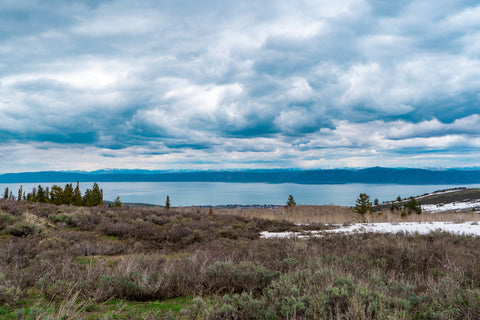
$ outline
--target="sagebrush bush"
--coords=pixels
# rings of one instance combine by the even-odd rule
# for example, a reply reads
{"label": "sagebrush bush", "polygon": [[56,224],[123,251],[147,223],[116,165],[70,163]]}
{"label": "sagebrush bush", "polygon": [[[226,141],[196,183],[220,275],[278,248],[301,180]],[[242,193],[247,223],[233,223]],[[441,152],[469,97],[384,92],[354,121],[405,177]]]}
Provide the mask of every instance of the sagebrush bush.
{"label": "sagebrush bush", "polygon": [[69,226],[73,226],[75,225],[73,219],[74,218],[70,215],[64,214],[53,214],[48,216],[48,219],[55,223],[60,224],[68,225]]}
{"label": "sagebrush bush", "polygon": [[16,220],[16,218],[10,214],[5,212],[0,212],[0,231],[13,224]]}
{"label": "sagebrush bush", "polygon": [[31,235],[38,234],[41,232],[41,228],[38,226],[32,223],[24,222],[17,222],[12,225],[6,228],[6,233],[10,234],[17,237],[25,237]]}

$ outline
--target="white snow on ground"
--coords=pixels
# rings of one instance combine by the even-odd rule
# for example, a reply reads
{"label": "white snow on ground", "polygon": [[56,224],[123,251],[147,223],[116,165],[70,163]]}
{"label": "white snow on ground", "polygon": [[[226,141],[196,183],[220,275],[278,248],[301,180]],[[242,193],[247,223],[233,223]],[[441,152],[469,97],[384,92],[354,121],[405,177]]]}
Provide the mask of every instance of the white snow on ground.
{"label": "white snow on ground", "polygon": [[431,222],[427,223],[411,222],[405,222],[403,223],[363,223],[353,224],[349,226],[329,230],[308,232],[309,233],[287,232],[262,232],[260,237],[267,238],[286,238],[293,237],[304,238],[312,236],[320,236],[326,233],[344,233],[348,234],[374,232],[375,233],[400,233],[398,232],[427,234],[434,231],[443,231],[460,234],[480,236],[480,225],[476,222],[452,223],[454,222]]}
{"label": "white snow on ground", "polygon": [[454,211],[458,210],[462,210],[480,207],[480,200],[472,200],[474,201],[460,202],[455,202],[446,204],[428,205],[422,205],[422,211],[427,211],[432,213],[445,211],[454,210]]}

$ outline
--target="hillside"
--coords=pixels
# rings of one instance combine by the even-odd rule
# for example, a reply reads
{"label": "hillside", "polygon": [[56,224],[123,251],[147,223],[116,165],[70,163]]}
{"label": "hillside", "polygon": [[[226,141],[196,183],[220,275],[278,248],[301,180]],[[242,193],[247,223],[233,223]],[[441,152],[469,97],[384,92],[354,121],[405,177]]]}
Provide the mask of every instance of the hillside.
{"label": "hillside", "polygon": [[475,200],[480,200],[480,188],[474,188],[470,189],[448,190],[443,191],[435,192],[431,194],[415,197],[422,205],[433,204],[444,204],[456,202],[465,202]]}

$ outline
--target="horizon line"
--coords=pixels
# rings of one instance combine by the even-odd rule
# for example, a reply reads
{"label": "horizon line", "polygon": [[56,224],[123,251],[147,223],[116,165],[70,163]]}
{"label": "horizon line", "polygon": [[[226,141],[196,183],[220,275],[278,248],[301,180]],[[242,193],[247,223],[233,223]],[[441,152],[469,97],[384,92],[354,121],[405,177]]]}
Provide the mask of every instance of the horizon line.
{"label": "horizon line", "polygon": [[123,168],[103,168],[90,171],[70,169],[54,170],[29,171],[7,172],[0,173],[0,175],[13,174],[44,173],[64,173],[87,174],[98,173],[103,174],[127,172],[129,171],[133,172],[135,171],[147,173],[158,173],[156,172],[169,173],[196,172],[226,172],[233,171],[237,172],[244,171],[316,171],[339,170],[352,170],[379,169],[390,169],[394,170],[399,169],[403,170],[408,169],[428,170],[432,171],[453,170],[480,170],[480,166],[460,167],[395,167],[372,166],[370,167],[347,167],[325,168],[303,168],[299,167],[279,168],[235,168],[213,169],[149,169],[137,168],[133,169]]}

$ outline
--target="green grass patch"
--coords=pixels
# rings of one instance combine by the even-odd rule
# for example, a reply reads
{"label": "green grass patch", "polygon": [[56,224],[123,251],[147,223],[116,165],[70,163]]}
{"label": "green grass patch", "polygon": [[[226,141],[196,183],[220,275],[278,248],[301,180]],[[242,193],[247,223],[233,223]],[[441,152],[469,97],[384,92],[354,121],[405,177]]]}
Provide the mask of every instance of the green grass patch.
{"label": "green grass patch", "polygon": [[162,317],[170,312],[175,315],[177,314],[191,304],[193,299],[192,297],[185,297],[181,298],[175,298],[162,301],[137,302],[118,300],[114,300],[92,307],[90,306],[87,310],[85,319],[96,319],[100,318],[113,319],[133,319],[138,317],[141,315],[144,317],[149,316]]}
{"label": "green grass patch", "polygon": [[[192,297],[185,297],[183,298],[175,298],[162,301],[140,302],[129,302],[121,300],[114,300],[101,304],[97,304],[93,302],[84,306],[81,319],[140,319],[145,317],[160,318],[164,318],[169,312],[174,315],[178,314],[181,310],[187,308],[192,302]],[[32,305],[32,302],[29,302],[24,305],[13,309],[6,306],[0,306],[0,319],[4,320],[33,319],[55,319],[55,312],[49,308],[42,307],[37,304]]]}
{"label": "green grass patch", "polygon": [[42,308],[35,306],[26,307],[14,309],[11,309],[5,306],[0,306],[0,319],[4,320],[8,320],[12,319],[16,320],[20,319],[24,320],[37,319],[52,319],[48,317],[46,311]]}
{"label": "green grass patch", "polygon": [[79,256],[75,258],[76,261],[82,265],[85,265],[96,264],[97,262],[96,258],[95,258],[91,256]]}
{"label": "green grass patch", "polygon": [[15,319],[13,313],[11,309],[5,306],[0,306],[0,318],[3,319]]}

